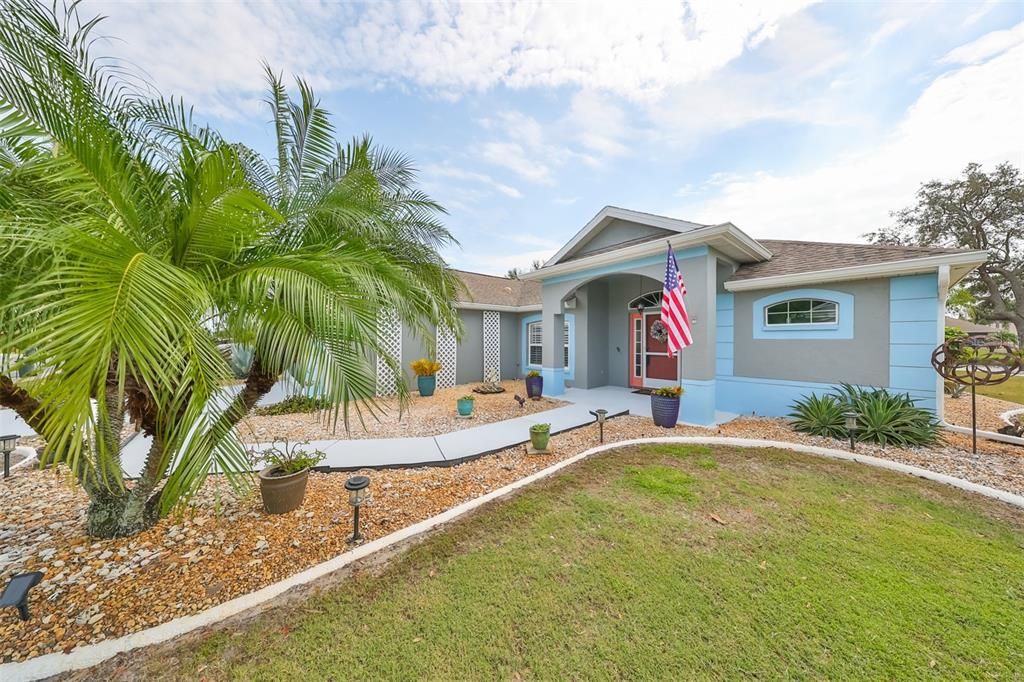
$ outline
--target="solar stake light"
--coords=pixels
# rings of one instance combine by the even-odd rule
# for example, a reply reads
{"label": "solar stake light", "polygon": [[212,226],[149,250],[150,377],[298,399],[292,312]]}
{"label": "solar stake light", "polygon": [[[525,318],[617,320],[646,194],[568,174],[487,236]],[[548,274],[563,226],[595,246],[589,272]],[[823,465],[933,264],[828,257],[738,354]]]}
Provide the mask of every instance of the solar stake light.
{"label": "solar stake light", "polygon": [[590,411],[590,414],[594,415],[599,426],[599,433],[600,443],[604,443],[604,424],[607,418],[608,410],[602,408],[600,409]]}
{"label": "solar stake light", "polygon": [[858,428],[858,418],[859,416],[857,412],[849,411],[843,413],[845,421],[845,427],[848,432],[850,441],[850,447],[851,451],[855,451],[855,435]]}
{"label": "solar stake light", "polygon": [[5,479],[10,477],[10,455],[17,445],[18,436],[14,434],[10,435],[0,436],[0,449],[3,453],[4,462],[3,475]]}
{"label": "solar stake light", "polygon": [[360,533],[359,522],[359,511],[367,496],[367,489],[370,482],[368,477],[364,476],[356,476],[346,480],[345,487],[349,492],[349,503],[353,507],[354,511],[353,534],[349,541],[353,543],[361,541],[363,539]]}

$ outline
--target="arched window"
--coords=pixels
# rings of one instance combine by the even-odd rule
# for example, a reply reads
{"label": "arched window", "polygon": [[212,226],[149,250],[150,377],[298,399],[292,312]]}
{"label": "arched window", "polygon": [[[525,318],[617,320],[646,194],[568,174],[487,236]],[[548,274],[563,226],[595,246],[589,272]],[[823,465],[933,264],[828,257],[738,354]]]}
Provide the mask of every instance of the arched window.
{"label": "arched window", "polygon": [[812,325],[816,324],[829,325],[837,325],[839,318],[839,306],[837,302],[823,299],[800,298],[783,301],[765,306],[764,311],[765,326],[770,327],[776,327],[794,325]]}
{"label": "arched window", "polygon": [[649,308],[653,308],[660,307],[662,303],[663,291],[658,291],[646,293],[630,301],[628,305],[628,309]]}

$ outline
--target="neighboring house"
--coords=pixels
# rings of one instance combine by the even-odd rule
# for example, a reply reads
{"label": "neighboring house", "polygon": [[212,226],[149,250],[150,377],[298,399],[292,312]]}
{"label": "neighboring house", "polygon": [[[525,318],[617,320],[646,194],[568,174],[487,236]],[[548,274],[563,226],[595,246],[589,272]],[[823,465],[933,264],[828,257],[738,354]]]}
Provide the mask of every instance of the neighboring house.
{"label": "neighboring house", "polygon": [[1003,330],[999,327],[980,324],[948,316],[945,316],[945,326],[957,328],[962,330],[970,337],[984,337]]}
{"label": "neighboring house", "polygon": [[[681,420],[708,425],[734,414],[785,415],[794,399],[844,382],[905,392],[941,415],[941,383],[930,365],[931,351],[942,341],[947,288],[987,259],[984,252],[928,248],[754,239],[730,223],[708,225],[606,206],[540,269],[514,280],[460,271],[469,294],[457,304],[465,331],[461,342],[442,329],[433,340],[409,338],[407,330],[382,317],[382,335],[405,366],[435,341],[438,360],[445,366],[438,378],[440,386],[479,381],[489,372],[510,379],[535,368],[543,374],[545,394],[560,395],[566,388],[627,387],[638,389],[680,384],[685,388]],[[674,248],[685,283],[695,343],[673,360],[650,332],[659,315],[667,243]],[[380,362],[379,392],[393,391],[394,379]]]}

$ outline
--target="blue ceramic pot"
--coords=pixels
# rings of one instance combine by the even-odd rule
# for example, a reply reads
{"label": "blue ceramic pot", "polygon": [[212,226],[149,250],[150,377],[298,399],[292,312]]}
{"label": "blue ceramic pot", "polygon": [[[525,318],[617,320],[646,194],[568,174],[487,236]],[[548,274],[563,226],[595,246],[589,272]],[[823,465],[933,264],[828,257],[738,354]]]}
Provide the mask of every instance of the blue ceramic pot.
{"label": "blue ceramic pot", "polygon": [[677,424],[680,407],[680,398],[675,398],[651,394],[651,401],[652,415],[656,425],[665,428],[674,428]]}
{"label": "blue ceramic pot", "polygon": [[463,399],[459,399],[457,402],[457,408],[459,416],[468,416],[472,413],[474,405],[475,400]]}
{"label": "blue ceramic pot", "polygon": [[526,384],[527,396],[532,399],[538,399],[542,396],[543,390],[543,376],[537,376],[533,377],[527,376],[525,380]]}

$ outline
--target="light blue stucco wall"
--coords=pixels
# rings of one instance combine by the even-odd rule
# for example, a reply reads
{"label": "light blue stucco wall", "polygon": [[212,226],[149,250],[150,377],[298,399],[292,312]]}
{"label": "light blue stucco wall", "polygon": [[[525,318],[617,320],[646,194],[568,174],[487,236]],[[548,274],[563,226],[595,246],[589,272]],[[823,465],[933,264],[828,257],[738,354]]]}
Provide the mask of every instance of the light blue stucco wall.
{"label": "light blue stucco wall", "polygon": [[722,292],[717,295],[716,302],[716,376],[732,376],[734,372],[734,312],[735,298],[733,293]]}
{"label": "light blue stucco wall", "polygon": [[937,397],[938,376],[931,365],[931,354],[942,339],[939,323],[940,308],[938,279],[936,273],[894,278],[890,280],[890,300],[889,304],[890,332],[889,387],[896,392],[907,393],[917,400],[919,405],[935,411],[937,407]]}

